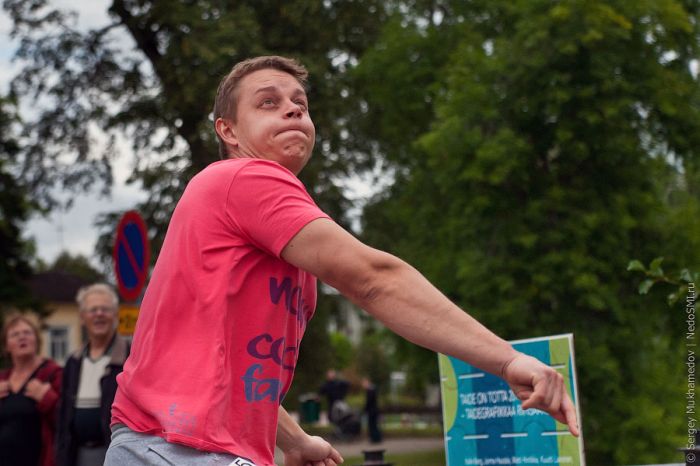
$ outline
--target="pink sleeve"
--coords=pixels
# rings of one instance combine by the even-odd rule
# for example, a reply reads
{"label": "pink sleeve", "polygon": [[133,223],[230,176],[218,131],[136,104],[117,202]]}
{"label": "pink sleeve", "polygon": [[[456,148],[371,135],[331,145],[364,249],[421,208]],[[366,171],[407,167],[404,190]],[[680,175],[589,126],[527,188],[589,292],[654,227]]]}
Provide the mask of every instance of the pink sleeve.
{"label": "pink sleeve", "polygon": [[265,161],[254,161],[249,163],[239,171],[232,181],[227,198],[227,213],[236,230],[259,248],[279,258],[281,251],[299,230],[314,219],[330,217],[318,208],[305,189],[302,183],[289,171],[275,162]]}

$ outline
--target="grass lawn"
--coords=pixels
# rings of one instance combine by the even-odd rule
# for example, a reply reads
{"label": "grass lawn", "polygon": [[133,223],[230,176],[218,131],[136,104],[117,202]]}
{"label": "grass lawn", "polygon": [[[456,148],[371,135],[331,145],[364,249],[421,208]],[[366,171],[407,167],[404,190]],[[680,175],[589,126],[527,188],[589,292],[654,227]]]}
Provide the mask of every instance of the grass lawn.
{"label": "grass lawn", "polygon": [[[444,449],[433,451],[428,451],[408,453],[398,454],[387,454],[385,457],[385,462],[391,463],[395,466],[444,466],[446,463]],[[355,466],[362,465],[364,460],[365,459],[361,456],[345,458],[344,466]]]}

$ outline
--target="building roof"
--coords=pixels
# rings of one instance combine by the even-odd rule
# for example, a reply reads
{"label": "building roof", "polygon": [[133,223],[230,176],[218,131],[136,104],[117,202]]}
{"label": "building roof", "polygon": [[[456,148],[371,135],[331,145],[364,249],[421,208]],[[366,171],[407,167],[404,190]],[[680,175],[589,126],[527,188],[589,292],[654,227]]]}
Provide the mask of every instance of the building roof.
{"label": "building roof", "polygon": [[90,284],[92,282],[68,272],[60,271],[48,271],[35,274],[29,281],[29,287],[36,296],[46,301],[51,302],[71,303],[75,302],[75,298],[78,290],[82,287]]}

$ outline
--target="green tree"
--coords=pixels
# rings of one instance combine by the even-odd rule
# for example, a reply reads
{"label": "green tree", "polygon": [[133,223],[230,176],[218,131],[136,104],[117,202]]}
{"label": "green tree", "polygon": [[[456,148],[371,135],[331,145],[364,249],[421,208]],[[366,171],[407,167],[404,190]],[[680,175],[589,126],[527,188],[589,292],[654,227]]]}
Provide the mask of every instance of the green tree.
{"label": "green tree", "polygon": [[391,344],[392,342],[386,338],[386,332],[368,329],[364,334],[358,347],[356,364],[359,375],[368,377],[374,383],[378,386],[381,392],[385,393],[388,391],[391,372],[390,357],[393,349]]}
{"label": "green tree", "polygon": [[2,259],[0,263],[0,321],[4,312],[11,308],[33,308],[38,311],[42,310],[26,285],[32,274],[31,260],[33,256],[33,243],[22,236],[22,228],[33,209],[27,193],[13,172],[15,159],[19,151],[18,143],[13,134],[12,124],[18,121],[13,101],[7,97],[0,97],[0,255]]}
{"label": "green tree", "polygon": [[333,355],[331,367],[337,370],[341,371],[349,366],[352,362],[356,355],[356,352],[350,339],[342,333],[338,332],[331,332],[329,335]]}
{"label": "green tree", "polygon": [[[21,42],[17,55],[25,66],[13,81],[13,90],[21,97],[36,102],[37,117],[26,122],[22,157],[26,181],[47,207],[56,203],[56,190],[82,192],[100,181],[106,192],[112,180],[112,162],[118,155],[117,136],[125,133],[137,157],[130,181],[141,185],[149,194],[148,200],[137,206],[149,224],[156,258],[172,210],[189,178],[219,157],[210,115],[218,81],[238,60],[260,54],[282,54],[298,58],[309,68],[311,109],[317,128],[317,151],[302,177],[321,207],[341,221],[348,206],[337,180],[368,163],[369,146],[361,139],[348,138],[347,119],[359,107],[344,77],[347,67],[371,44],[385,18],[384,1],[370,0],[350,2],[298,0],[202,1],[113,0],[109,6],[110,24],[84,32],[76,29],[75,13],[53,7],[48,0],[4,0],[3,7],[13,20],[12,36]],[[109,256],[110,235],[120,213],[102,215],[99,222],[105,232],[99,247],[105,258]],[[102,145],[96,135],[96,128],[107,134],[107,142]]]}
{"label": "green tree", "polygon": [[[682,234],[663,228],[669,210],[657,179],[697,167],[700,130],[699,85],[691,63],[698,51],[698,4],[694,2],[571,1],[555,2],[537,1],[439,2],[439,15],[415,1],[413,13],[392,21],[375,47],[361,58],[356,77],[368,104],[363,126],[393,165],[396,182],[365,210],[364,235],[372,244],[395,252],[419,268],[451,298],[504,337],[511,339],[573,331],[575,336],[587,457],[592,464],[651,462],[674,459],[683,438],[682,359],[678,318],[674,320],[661,299],[641,300],[628,275],[621,273],[631,257],[650,258],[682,241]],[[686,255],[687,267],[700,261],[697,250]]]}
{"label": "green tree", "polygon": [[67,251],[62,251],[56,258],[50,266],[46,267],[46,270],[67,272],[83,279],[88,282],[93,282],[104,281],[105,279],[104,275],[95,268],[90,262],[88,258],[80,254],[73,255]]}

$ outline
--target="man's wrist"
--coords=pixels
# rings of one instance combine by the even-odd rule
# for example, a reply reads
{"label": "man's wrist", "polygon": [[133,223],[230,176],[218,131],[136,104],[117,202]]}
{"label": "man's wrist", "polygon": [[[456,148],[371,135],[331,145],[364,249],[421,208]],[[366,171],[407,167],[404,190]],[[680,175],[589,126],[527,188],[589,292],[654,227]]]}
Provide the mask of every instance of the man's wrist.
{"label": "man's wrist", "polygon": [[288,451],[296,447],[305,441],[306,441],[308,436],[298,423],[294,421],[284,408],[280,407],[278,421],[278,429],[276,443],[279,448],[286,453]]}
{"label": "man's wrist", "polygon": [[524,354],[514,349],[509,345],[510,350],[505,353],[504,358],[499,371],[497,375],[501,377],[502,379],[506,379],[507,371],[512,362]]}
{"label": "man's wrist", "polygon": [[285,435],[283,440],[277,442],[277,446],[285,453],[287,453],[293,450],[303,450],[303,446],[308,442],[311,437],[305,432],[299,428],[299,432],[294,432],[293,434],[289,434]]}

